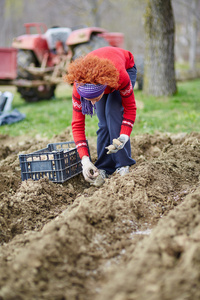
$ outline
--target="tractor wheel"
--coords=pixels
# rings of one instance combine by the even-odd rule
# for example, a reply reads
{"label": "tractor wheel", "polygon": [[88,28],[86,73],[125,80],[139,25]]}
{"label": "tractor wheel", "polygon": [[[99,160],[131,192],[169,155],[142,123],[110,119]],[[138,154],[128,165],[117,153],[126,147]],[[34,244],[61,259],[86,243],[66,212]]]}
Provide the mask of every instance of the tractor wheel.
{"label": "tractor wheel", "polygon": [[[56,85],[41,85],[43,86],[35,87],[18,87],[18,92],[20,93],[22,98],[24,98],[26,102],[38,102],[38,101],[46,99],[47,100],[51,99],[54,95],[54,90],[55,92]],[[20,79],[26,79],[32,81],[30,80],[38,79],[38,78],[28,72],[25,68],[31,65],[31,64],[37,66],[37,61],[32,51],[28,50],[19,50],[17,56],[17,78]]]}
{"label": "tractor wheel", "polygon": [[74,60],[79,57],[81,56],[85,56],[86,55],[90,52],[97,49],[102,47],[109,46],[109,43],[103,38],[96,35],[92,35],[91,40],[88,42],[78,45],[74,48],[74,54],[72,59]]}
{"label": "tractor wheel", "polygon": [[27,87],[18,87],[18,91],[25,100],[25,101],[29,103],[33,102],[37,102],[41,100],[48,100],[54,97],[54,93],[56,86],[57,85],[42,85],[44,86],[36,87],[31,87],[33,88]]}
{"label": "tractor wheel", "polygon": [[26,72],[25,68],[30,66],[32,64],[36,65],[36,60],[32,51],[28,50],[18,50],[17,57],[17,73],[18,79],[29,79],[29,80],[33,79],[33,75],[31,75],[27,70]]}

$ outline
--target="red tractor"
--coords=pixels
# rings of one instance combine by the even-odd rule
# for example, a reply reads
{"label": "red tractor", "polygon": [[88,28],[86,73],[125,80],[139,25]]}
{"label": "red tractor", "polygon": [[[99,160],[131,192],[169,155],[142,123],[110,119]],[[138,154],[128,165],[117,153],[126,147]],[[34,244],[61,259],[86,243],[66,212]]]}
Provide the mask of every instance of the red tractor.
{"label": "red tractor", "polygon": [[[2,58],[2,49],[6,50],[6,48],[0,48],[0,58],[4,60],[5,62],[4,66],[0,67],[0,84],[13,84],[17,86],[18,91],[27,102],[35,102],[44,99],[48,99],[53,98],[56,85],[62,82],[63,75],[66,74],[68,65],[72,60],[80,56],[85,55],[91,51],[108,45],[123,48],[124,37],[122,33],[109,33],[104,29],[96,27],[84,28],[73,30],[69,28],[61,27],[55,27],[48,29],[45,24],[41,23],[25,23],[26,34],[13,39],[12,48],[8,49],[9,54],[4,51],[3,50],[4,55]],[[15,65],[15,55],[17,55],[16,61],[18,65]],[[6,70],[8,74],[10,69],[10,77],[6,75]],[[8,60],[8,55],[13,58]],[[36,33],[32,33],[33,28]]]}

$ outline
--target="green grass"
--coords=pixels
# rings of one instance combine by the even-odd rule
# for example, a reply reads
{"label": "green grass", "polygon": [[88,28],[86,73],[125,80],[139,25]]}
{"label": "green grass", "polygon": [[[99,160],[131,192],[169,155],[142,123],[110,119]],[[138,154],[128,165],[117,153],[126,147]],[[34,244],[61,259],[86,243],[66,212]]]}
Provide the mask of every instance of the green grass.
{"label": "green grass", "polygon": [[9,125],[5,125],[0,127],[0,133],[9,135],[13,136],[17,136],[25,134],[32,136],[39,134],[40,136],[51,138],[54,134],[58,134],[71,124],[72,109],[71,100],[71,89],[66,87],[61,86],[57,88],[56,93],[56,97],[50,100],[46,100],[34,103],[26,103],[20,96],[20,94],[15,92],[13,101],[12,106],[13,110],[15,108],[26,115],[26,117],[23,121]]}
{"label": "green grass", "polygon": [[200,131],[200,90],[199,88],[200,84],[200,80],[195,80],[190,82],[178,83],[178,90],[177,94],[171,97],[159,97],[157,98],[152,96],[148,97],[139,91],[135,91],[135,95],[136,101],[142,102],[144,106],[143,110],[138,108],[137,113],[137,117],[136,122],[134,128],[134,132],[139,133],[154,133],[155,131],[176,133],[179,132],[183,132]]}
{"label": "green grass", "polygon": [[[177,94],[171,97],[161,97],[157,98],[152,96],[145,96],[142,91],[135,90],[135,96],[138,108],[137,111],[137,116],[133,131],[133,134],[152,133],[157,132],[155,131],[176,133],[179,132],[190,132],[195,131],[199,132],[200,126],[200,80],[195,80],[178,84],[178,90]],[[1,92],[2,91],[10,89],[14,94],[12,109],[17,108],[21,113],[25,113],[26,117],[23,121],[9,125],[0,126],[0,134],[6,134],[12,136],[28,135],[32,137],[38,135],[49,138],[64,131],[67,127],[71,126],[72,113],[71,88],[65,85],[57,86],[55,99],[33,103],[26,103],[20,96],[13,87],[0,87]],[[96,116],[91,117],[87,116],[86,119],[86,133],[87,137],[96,136],[96,131],[98,127],[98,121]]]}

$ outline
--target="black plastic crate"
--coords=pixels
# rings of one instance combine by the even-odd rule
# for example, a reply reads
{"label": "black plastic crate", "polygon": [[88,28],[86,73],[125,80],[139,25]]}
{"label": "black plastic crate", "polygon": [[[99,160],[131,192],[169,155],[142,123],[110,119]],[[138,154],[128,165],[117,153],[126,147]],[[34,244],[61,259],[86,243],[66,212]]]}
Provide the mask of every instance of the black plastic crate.
{"label": "black plastic crate", "polygon": [[48,144],[46,148],[40,150],[29,154],[23,154],[19,155],[20,164],[21,170],[21,175],[22,181],[30,179],[37,180],[42,179],[40,178],[48,177],[50,181],[62,183],[71,178],[77,175],[82,172],[81,160],[78,153],[74,142],[62,142],[60,143],[56,143]]}

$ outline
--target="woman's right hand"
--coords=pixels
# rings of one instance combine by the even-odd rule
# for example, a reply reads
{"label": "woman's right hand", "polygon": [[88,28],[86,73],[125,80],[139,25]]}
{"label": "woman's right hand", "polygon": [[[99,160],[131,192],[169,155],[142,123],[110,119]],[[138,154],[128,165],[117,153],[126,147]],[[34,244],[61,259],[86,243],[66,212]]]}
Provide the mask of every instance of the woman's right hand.
{"label": "woman's right hand", "polygon": [[87,156],[83,156],[81,160],[82,166],[82,172],[84,177],[87,182],[93,183],[95,179],[99,174],[99,171],[98,170],[92,162],[91,162],[89,157]]}

